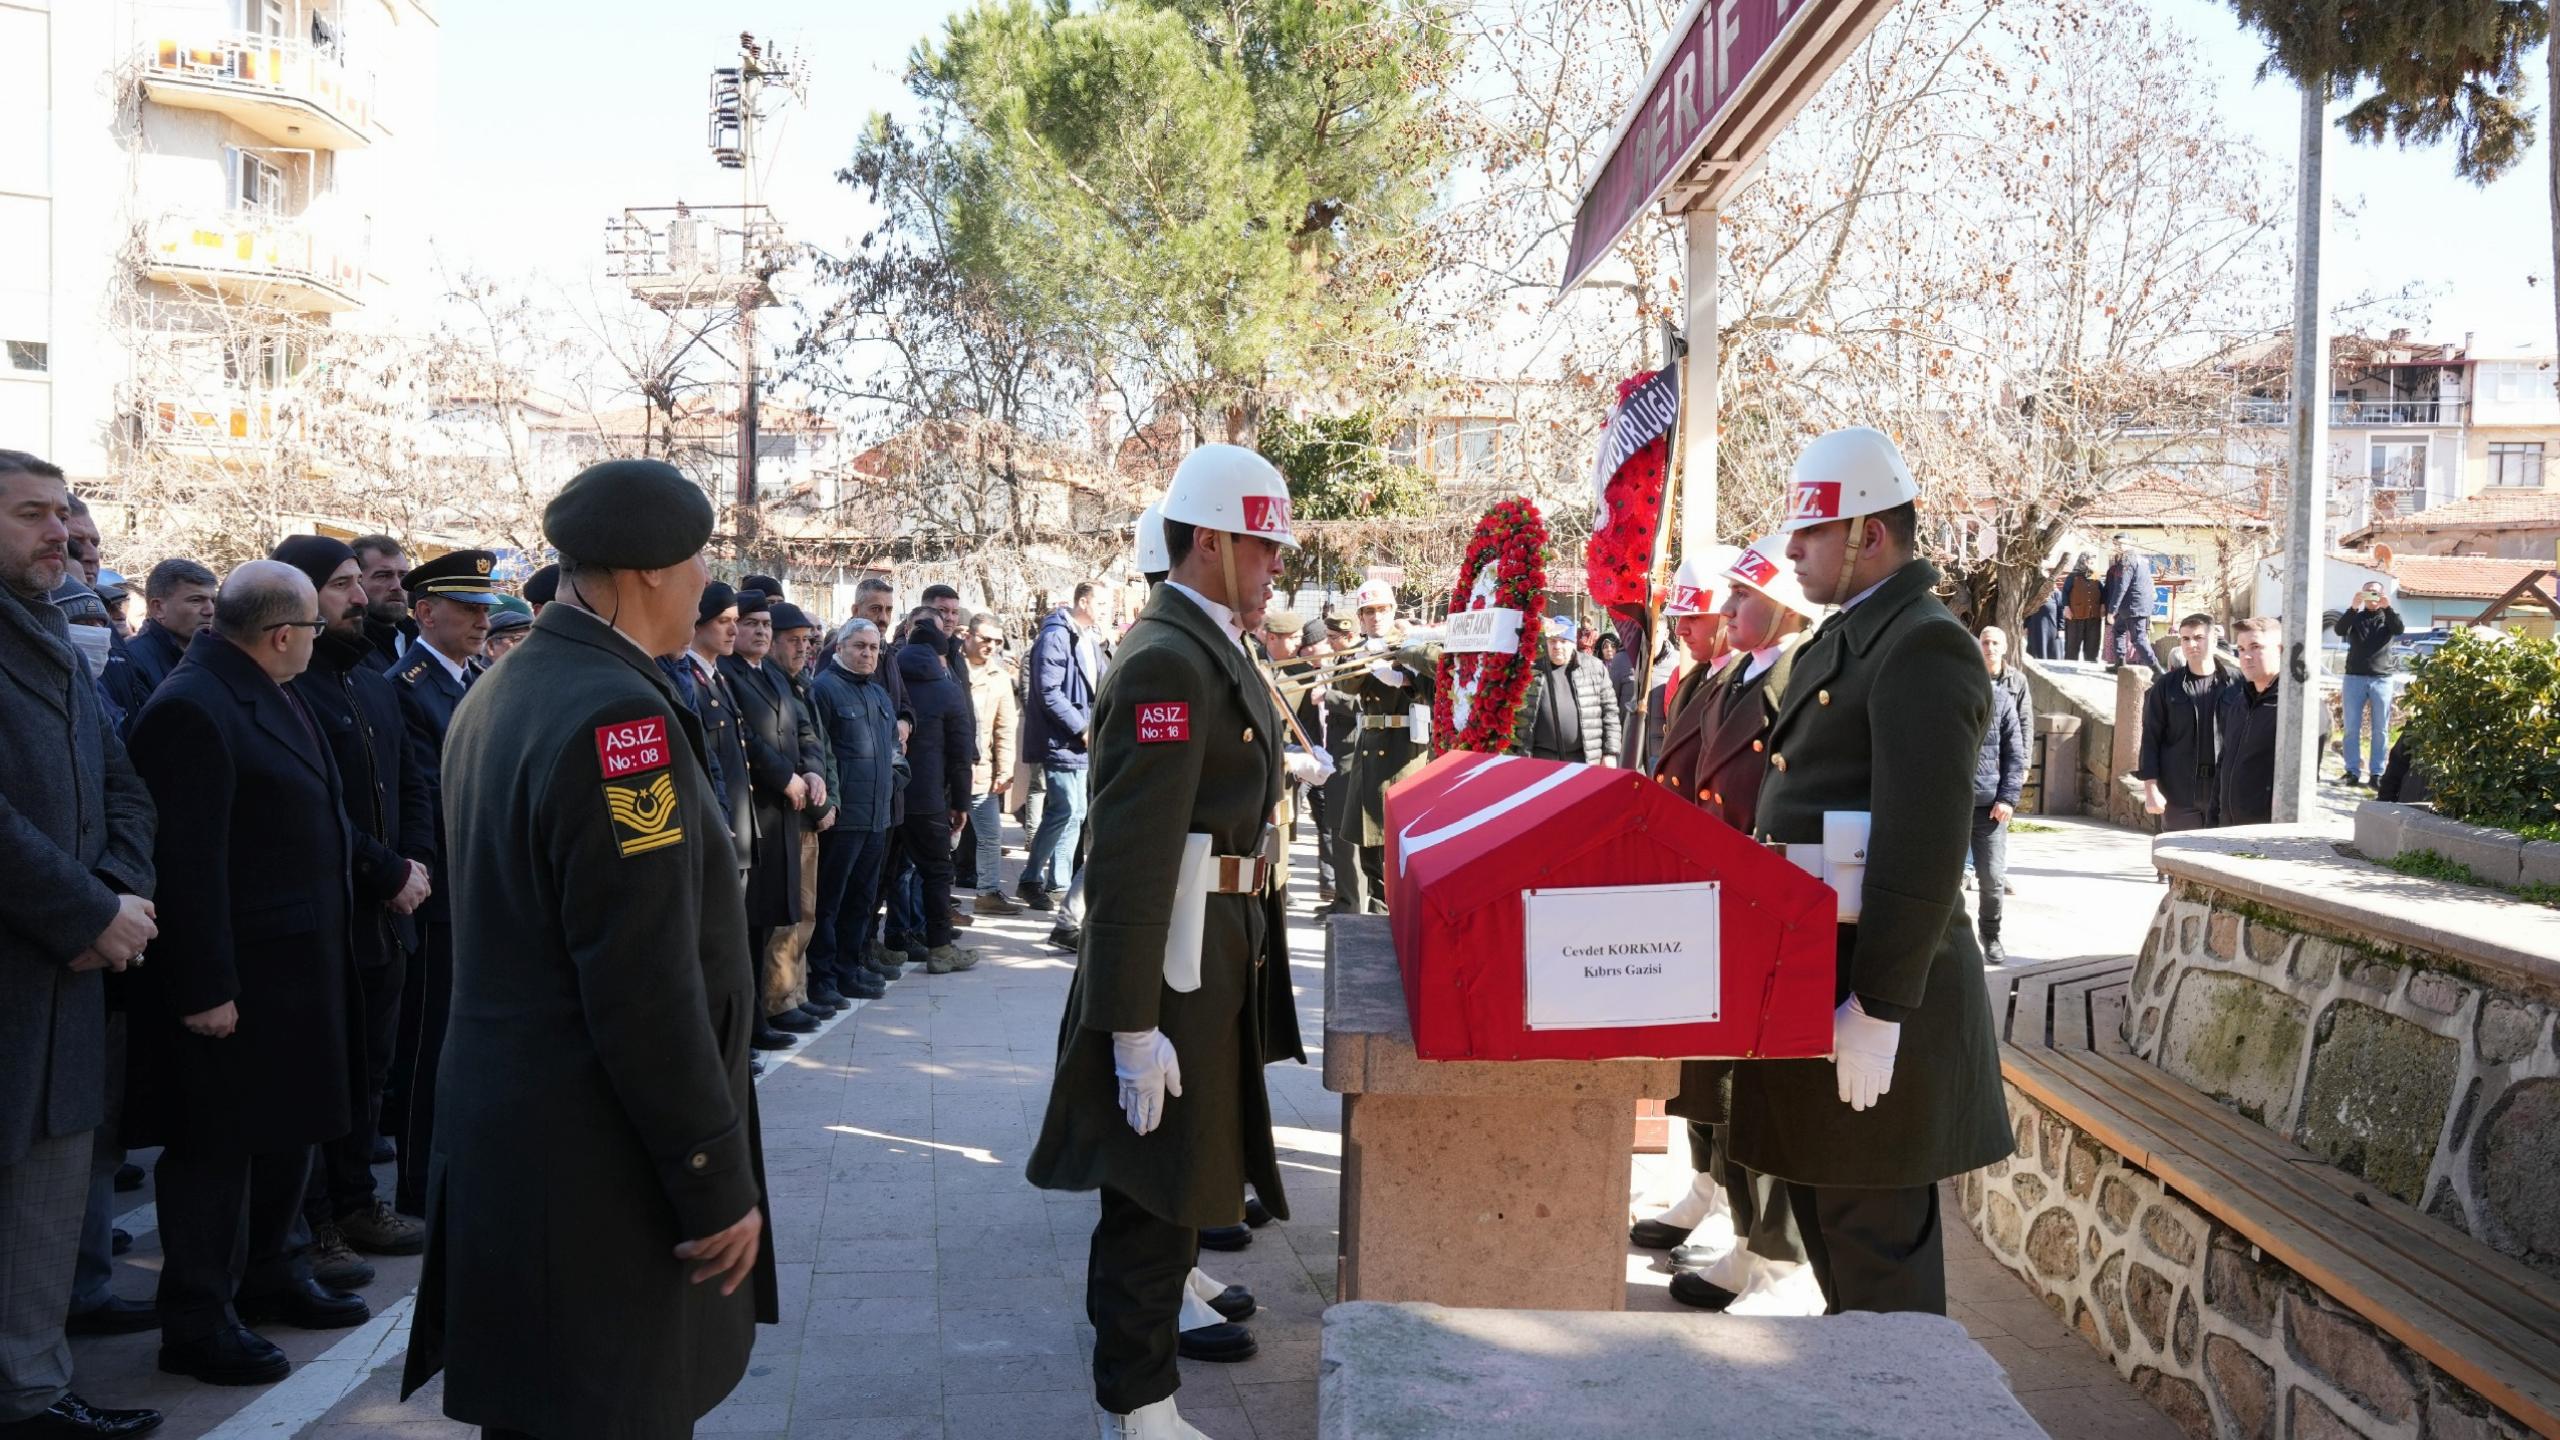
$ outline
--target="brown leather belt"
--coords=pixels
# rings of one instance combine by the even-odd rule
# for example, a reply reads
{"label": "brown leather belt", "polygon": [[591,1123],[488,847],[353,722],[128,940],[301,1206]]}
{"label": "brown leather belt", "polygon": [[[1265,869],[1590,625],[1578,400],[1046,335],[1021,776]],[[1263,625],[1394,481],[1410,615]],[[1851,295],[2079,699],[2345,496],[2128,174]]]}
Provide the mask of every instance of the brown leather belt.
{"label": "brown leather belt", "polygon": [[1208,889],[1212,894],[1260,894],[1265,889],[1271,873],[1269,862],[1260,856],[1214,855],[1212,859],[1212,871]]}

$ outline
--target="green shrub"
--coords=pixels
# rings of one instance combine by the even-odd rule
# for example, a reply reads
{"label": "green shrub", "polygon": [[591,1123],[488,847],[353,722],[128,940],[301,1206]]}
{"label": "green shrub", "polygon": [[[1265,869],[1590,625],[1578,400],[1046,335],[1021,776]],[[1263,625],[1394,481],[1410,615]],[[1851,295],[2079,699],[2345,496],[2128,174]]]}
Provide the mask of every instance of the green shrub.
{"label": "green shrub", "polygon": [[2487,638],[2479,630],[2459,633],[2418,666],[2406,696],[2406,728],[2418,762],[2428,771],[2438,812],[2475,824],[2540,829],[2560,821],[2560,643],[2526,637]]}

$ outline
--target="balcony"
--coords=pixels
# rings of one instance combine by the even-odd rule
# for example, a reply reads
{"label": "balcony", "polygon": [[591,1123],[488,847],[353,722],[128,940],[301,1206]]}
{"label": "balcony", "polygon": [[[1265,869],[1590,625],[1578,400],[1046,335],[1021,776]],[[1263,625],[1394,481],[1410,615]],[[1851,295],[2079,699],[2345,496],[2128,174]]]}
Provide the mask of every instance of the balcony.
{"label": "balcony", "polygon": [[[2330,422],[2333,427],[2416,427],[2464,425],[2469,403],[2460,399],[2397,398],[2364,400],[2332,400]],[[2234,401],[2234,418],[2242,424],[2279,426],[2291,424],[2290,402],[2282,398],[2247,396]]]}
{"label": "balcony", "polygon": [[167,106],[221,113],[275,145],[320,150],[346,150],[368,146],[373,128],[373,76],[348,70],[334,55],[297,41],[241,32],[200,40],[162,39],[145,44],[141,59],[143,92],[148,99]]}
{"label": "balcony", "polygon": [[279,397],[272,391],[226,390],[154,393],[143,398],[137,409],[143,443],[170,451],[196,454],[260,450],[295,434],[295,422],[280,411]]}
{"label": "balcony", "polygon": [[308,221],[246,210],[219,214],[166,216],[149,226],[140,267],[149,279],[194,290],[211,290],[231,299],[297,313],[339,313],[363,306],[364,258],[358,249],[338,244],[327,228]]}

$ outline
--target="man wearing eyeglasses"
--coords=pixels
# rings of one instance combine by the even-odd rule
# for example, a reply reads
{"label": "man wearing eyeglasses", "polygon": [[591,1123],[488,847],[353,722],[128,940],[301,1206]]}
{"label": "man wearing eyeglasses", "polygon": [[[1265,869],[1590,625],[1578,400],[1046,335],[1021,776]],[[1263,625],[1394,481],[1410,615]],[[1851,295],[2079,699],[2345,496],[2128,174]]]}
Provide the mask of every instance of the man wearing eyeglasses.
{"label": "man wearing eyeglasses", "polygon": [[359,1325],[371,1314],[363,1299],[320,1285],[293,1239],[314,1144],[347,1134],[362,1104],[362,1048],[352,1043],[351,844],[337,767],[318,721],[289,683],[309,666],[324,620],[312,582],[291,564],[254,560],[231,572],[217,594],[214,631],[194,643],[133,724],[132,758],[161,815],[156,845],[159,935],[132,995],[132,1075],[124,1131],[132,1146],[161,1145],[157,1202],[165,1259],[158,1300],[162,1337],[158,1368],[214,1384],[264,1384],[292,1368],[281,1350],[247,1327],[267,1321],[318,1330]]}

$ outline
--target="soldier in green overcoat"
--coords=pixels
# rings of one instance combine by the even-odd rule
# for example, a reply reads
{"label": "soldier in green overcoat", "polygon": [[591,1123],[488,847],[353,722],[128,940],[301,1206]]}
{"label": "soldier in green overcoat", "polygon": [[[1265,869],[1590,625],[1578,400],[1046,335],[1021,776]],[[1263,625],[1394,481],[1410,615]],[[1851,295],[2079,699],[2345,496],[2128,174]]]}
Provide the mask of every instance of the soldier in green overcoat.
{"label": "soldier in green overcoat", "polygon": [[1353,668],[1332,686],[1351,701],[1356,713],[1357,738],[1348,773],[1351,801],[1334,820],[1340,828],[1343,854],[1357,856],[1357,864],[1338,868],[1333,914],[1386,914],[1384,871],[1384,796],[1387,789],[1430,760],[1429,742],[1414,738],[1410,711],[1417,704],[1427,711],[1432,704],[1437,657],[1429,644],[1407,642],[1397,621],[1392,589],[1375,579],[1360,586],[1353,596],[1365,647],[1373,653],[1374,665]]}
{"label": "soldier in green overcoat", "polygon": [[1945,1279],[1937,1181],[2005,1158],[2013,1150],[1980,954],[1957,892],[1970,833],[1973,765],[1992,700],[1974,640],[1933,595],[1938,572],[1913,556],[1918,486],[1889,438],[1856,427],[1819,437],[1798,462],[1791,487],[1786,555],[1810,600],[1844,606],[1795,652],[1793,674],[1768,734],[1769,766],[1753,825],[1759,840],[1822,852],[1827,816],[1867,819],[1862,872],[1840,869],[1857,857],[1840,855],[1827,878],[1857,912],[1838,932],[1834,1059],[1744,1062],[1734,1068],[1729,1139],[1735,1161],[1784,1180],[1817,1279],[1831,1310],[1945,1312]]}
{"label": "soldier in green overcoat", "polygon": [[[1088,821],[1098,862],[1087,870],[1087,916],[1044,1124],[1027,1169],[1040,1188],[1102,1192],[1088,1263],[1087,1315],[1095,1329],[1093,1377],[1109,1440],[1188,1440],[1199,1435],[1175,1413],[1177,1320],[1201,1229],[1238,1223],[1248,1182],[1276,1217],[1287,1218],[1263,1078],[1271,855],[1269,819],[1282,787],[1284,725],[1243,643],[1264,616],[1290,537],[1286,483],[1267,462],[1243,447],[1209,445],[1179,466],[1162,506],[1171,573],[1124,639],[1096,702],[1091,737],[1094,788]],[[1207,836],[1206,896],[1197,952],[1169,951],[1181,864],[1191,834]]]}

